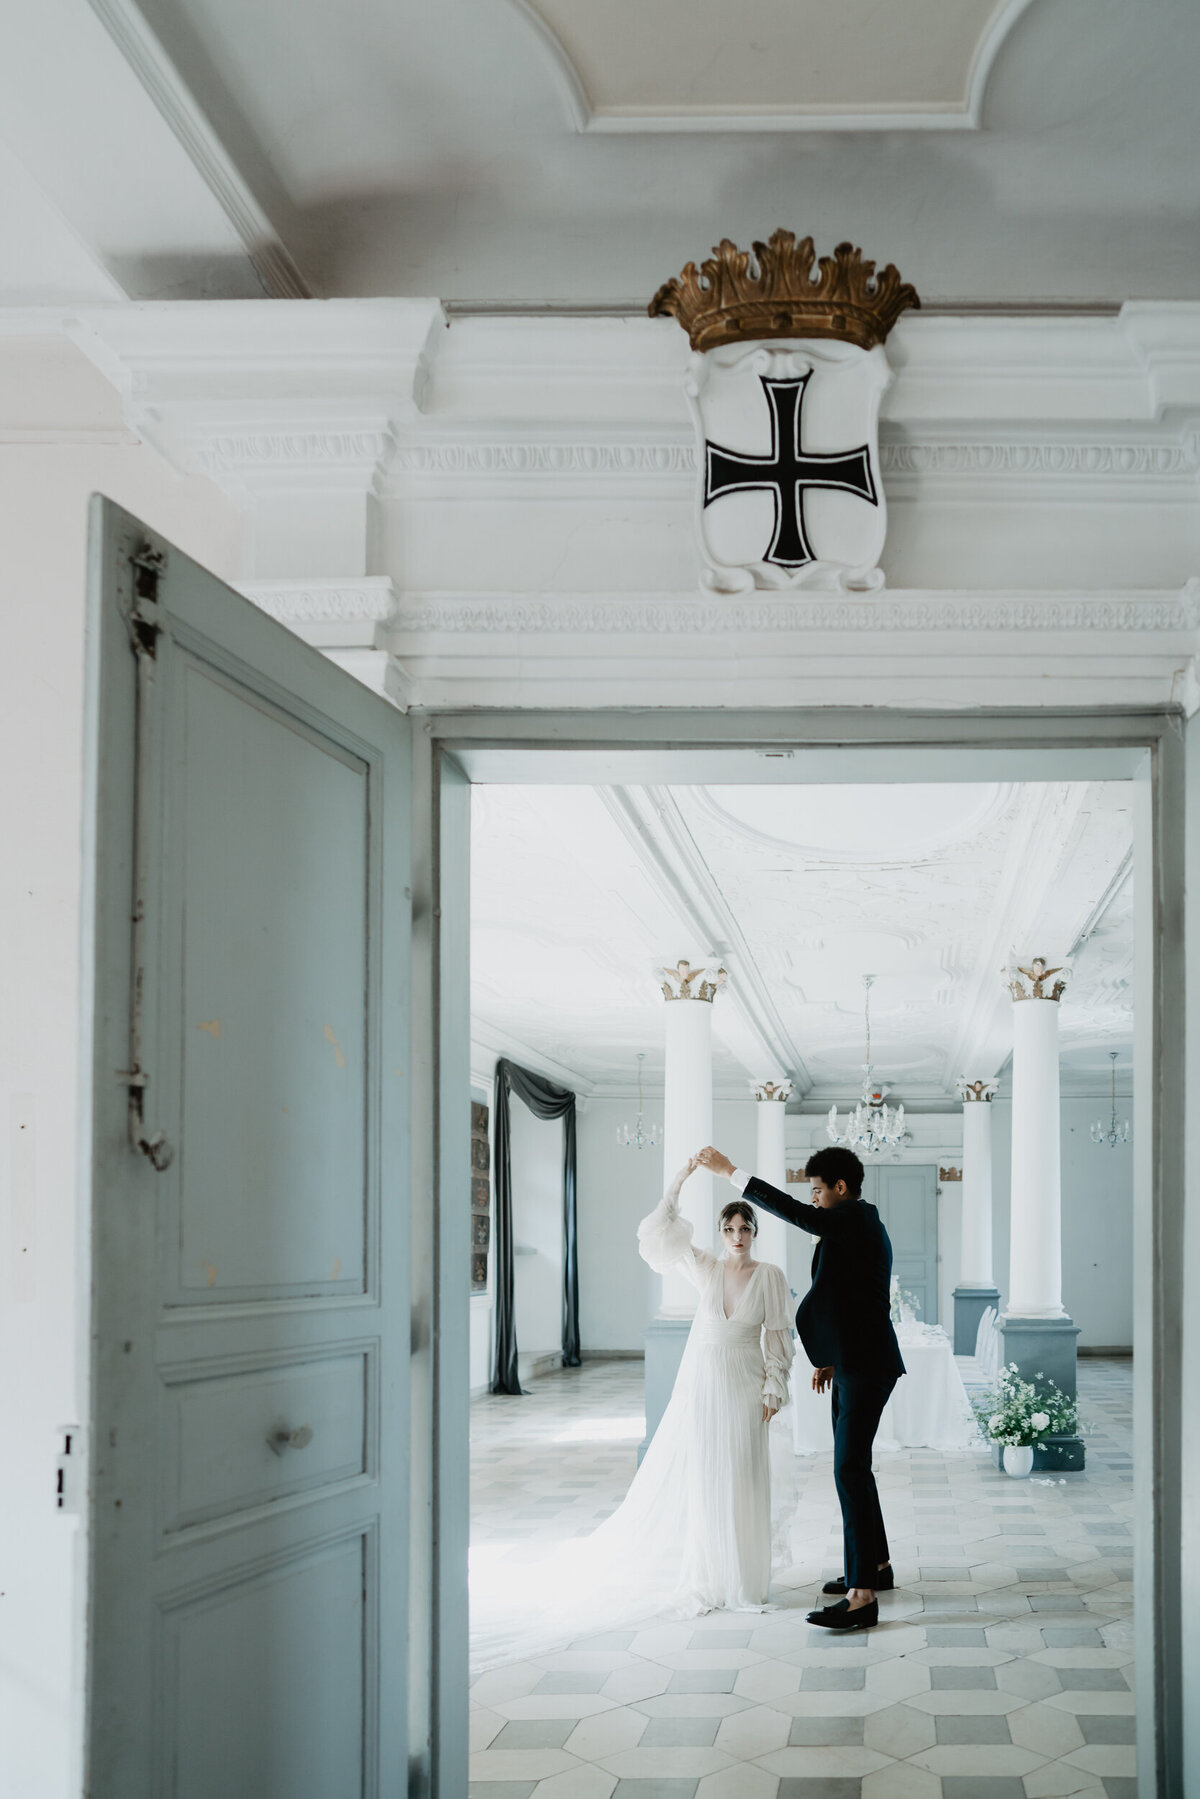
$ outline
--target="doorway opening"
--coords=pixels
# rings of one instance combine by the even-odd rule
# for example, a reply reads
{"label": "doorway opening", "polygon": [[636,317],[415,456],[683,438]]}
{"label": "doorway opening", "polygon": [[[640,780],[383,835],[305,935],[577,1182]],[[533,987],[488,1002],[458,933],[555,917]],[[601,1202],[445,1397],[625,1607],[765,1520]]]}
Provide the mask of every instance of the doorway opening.
{"label": "doorway opening", "polygon": [[[1010,1103],[1003,1054],[985,1071],[983,1011],[1001,1022],[1007,1000],[998,981],[1009,952],[1071,951],[1078,1008],[1063,1007],[1065,1308],[1087,1316],[1082,1348],[1148,1350],[1154,1291],[1136,1239],[1153,1206],[1171,1203],[1152,1179],[1157,1147],[1147,1093],[1157,1076],[1152,1021],[1175,945],[1153,940],[1146,924],[1162,876],[1162,821],[1172,799],[1149,721],[1128,720],[1128,743],[1099,745],[1082,720],[770,721],[772,742],[722,719],[708,742],[690,717],[686,745],[670,741],[682,723],[646,719],[436,721],[450,765],[472,781],[477,800],[474,1088],[485,1074],[479,1049],[523,1053],[545,1074],[586,1084],[580,1119],[581,1332],[585,1367],[506,1402],[512,1423],[475,1400],[484,1469],[503,1496],[507,1514],[480,1525],[529,1552],[552,1520],[573,1533],[621,1498],[640,1428],[636,1322],[644,1324],[654,1295],[629,1248],[637,1217],[653,1206],[662,1175],[662,1155],[627,1149],[616,1140],[635,1110],[630,1072],[642,1044],[649,1078],[645,1121],[661,1107],[662,1027],[649,981],[656,960],[726,958],[736,966],[714,1012],[716,1108],[754,1156],[752,1078],[793,1073],[798,1059],[810,1082],[788,1108],[787,1164],[825,1140],[825,1113],[846,1106],[862,1063],[861,1008],[849,979],[891,956],[890,1020],[876,1030],[876,1072],[905,1100],[909,1140],[895,1159],[869,1171],[899,1236],[911,1229],[911,1282],[926,1324],[953,1323],[955,1273],[961,1255],[961,1119],[946,1090],[950,1063],[967,1080],[1001,1075],[997,1118]],[[767,1626],[758,1647],[716,1638],[734,1669],[727,1695],[680,1700],[689,1658],[713,1653],[672,1637],[655,1669],[628,1642],[565,1651],[575,1664],[489,1675],[477,1693],[478,1778],[500,1779],[537,1735],[551,1780],[583,1763],[599,1779],[646,1778],[679,1748],[677,1777],[701,1782],[753,1762],[765,1788],[776,1778],[814,1777],[835,1747],[862,1768],[848,1779],[869,1780],[891,1761],[913,1764],[945,1784],[964,1778],[953,1765],[981,1752],[1020,1779],[1055,1762],[1084,1773],[1102,1762],[1116,1781],[1132,1755],[1134,1703],[1123,1668],[1134,1659],[1128,1608],[1136,1559],[1145,1645],[1146,1569],[1168,1539],[1162,1518],[1135,1521],[1134,1476],[1127,1429],[1135,1382],[1144,1430],[1159,1405],[1151,1356],[1081,1357],[1082,1394],[1091,1432],[1085,1473],[1056,1476],[1054,1487],[1007,1487],[986,1457],[957,1452],[971,1491],[956,1495],[938,1451],[909,1448],[910,1605],[894,1632],[926,1633],[895,1644],[912,1690],[884,1705],[804,1696],[839,1690],[882,1696],[897,1669],[846,1689],[820,1685],[820,1650],[782,1642],[788,1621]],[[1084,1270],[1083,1240],[1096,1221],[1072,1198],[1114,1044],[1124,1086],[1136,1075],[1133,1148],[1119,1177],[1110,1159],[1104,1197],[1129,1248],[1107,1271]],[[786,1007],[728,1006],[740,975],[748,993],[795,997],[790,1037],[834,1046],[844,1065],[812,1074],[801,1057],[790,1061],[763,1021],[787,1028]],[[559,1465],[544,1491],[536,1453],[523,1454],[518,1418],[555,1443],[555,1462],[593,1458],[573,1484]],[[818,1461],[806,1462],[798,1513],[812,1539],[828,1529]],[[539,1692],[576,1675],[607,1703],[537,1709]],[[1143,1757],[1158,1754],[1168,1705],[1143,1702]],[[1008,1282],[1007,1206],[998,1203],[993,1251],[1002,1289]],[[570,1386],[591,1423],[556,1418],[553,1388]],[[995,1174],[1006,1180],[1005,1147],[1012,1125],[996,1123]],[[974,1508],[981,1535],[964,1538],[952,1515]],[[620,1192],[623,1232],[596,1193]],[[987,1701],[920,1698],[937,1693],[991,1692]],[[667,1677],[657,1691],[616,1703],[628,1689]],[[739,905],[731,871],[739,864],[751,899]],[[786,1246],[791,1285],[802,1291],[794,1245]],[[1032,1493],[1047,1517],[1011,1509]],[[1000,1537],[1007,1560],[984,1554],[985,1538]],[[597,1278],[614,1256],[626,1259],[616,1279]],[[937,918],[960,915],[962,929],[939,932]],[[983,1670],[955,1687],[953,1666]],[[733,1721],[748,1709],[762,1734]],[[780,965],[762,969],[773,939]]]}

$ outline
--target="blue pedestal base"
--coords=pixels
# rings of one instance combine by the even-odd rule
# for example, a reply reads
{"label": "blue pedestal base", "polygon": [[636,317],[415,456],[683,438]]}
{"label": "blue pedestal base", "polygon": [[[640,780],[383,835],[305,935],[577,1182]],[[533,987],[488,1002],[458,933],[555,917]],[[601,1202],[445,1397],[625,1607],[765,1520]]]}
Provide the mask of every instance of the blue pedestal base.
{"label": "blue pedestal base", "polygon": [[1015,1362],[1021,1379],[1038,1384],[1038,1377],[1054,1383],[1062,1393],[1073,1400],[1077,1394],[1076,1345],[1079,1329],[1069,1317],[1041,1318],[1004,1313],[998,1320],[1003,1342],[1002,1360],[1005,1365]]}
{"label": "blue pedestal base", "polygon": [[[1073,1401],[1077,1396],[1077,1340],[1079,1329],[1068,1316],[1049,1319],[1006,1314],[998,1320],[1003,1342],[1002,1360],[1006,1364],[1016,1362],[1020,1379],[1040,1385],[1050,1381]],[[1081,1471],[1085,1464],[1085,1447],[1078,1437],[1053,1437],[1035,1446],[1034,1470]]]}
{"label": "blue pedestal base", "polygon": [[958,1287],[953,1292],[954,1314],[953,1347],[955,1355],[974,1356],[980,1320],[989,1307],[999,1308],[999,1288],[993,1287]]}
{"label": "blue pedestal base", "polygon": [[690,1319],[659,1319],[651,1320],[645,1331],[645,1389],[646,1435],[638,1450],[639,1465],[670,1399],[691,1324]]}

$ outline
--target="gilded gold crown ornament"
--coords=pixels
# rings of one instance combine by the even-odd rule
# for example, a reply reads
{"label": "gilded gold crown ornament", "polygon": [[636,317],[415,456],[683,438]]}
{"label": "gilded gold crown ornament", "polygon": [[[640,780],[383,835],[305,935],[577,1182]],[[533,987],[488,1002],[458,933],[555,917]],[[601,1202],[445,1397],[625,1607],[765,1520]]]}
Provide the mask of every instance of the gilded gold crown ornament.
{"label": "gilded gold crown ornament", "polygon": [[797,242],[793,232],[777,229],[766,244],[755,242],[751,254],[724,238],[698,270],[693,262],[658,290],[648,308],[651,317],[672,316],[687,331],[692,349],[703,353],[722,345],[785,338],[842,340],[867,350],[884,343],[901,312],[921,305],[915,290],[890,263],[878,274],[874,262],[864,261],[861,250],[844,241],[818,263],[811,236]]}
{"label": "gilded gold crown ornament", "polygon": [[[709,971],[704,965],[693,967],[687,959],[681,959],[674,968],[666,967],[660,971],[668,978],[660,983],[664,999],[671,1001],[679,999],[696,1000],[711,1003],[728,978],[727,972],[722,966],[716,970],[711,981],[706,977]],[[698,990],[693,991],[693,986],[699,980]]]}
{"label": "gilded gold crown ornament", "polygon": [[[1065,991],[1070,969],[1063,965],[1048,968],[1044,957],[1034,957],[1030,967],[1025,967],[1014,962],[1001,972],[1014,1001],[1031,999],[1058,1002]],[[1064,976],[1063,980],[1054,981],[1049,992],[1045,992],[1045,984],[1051,982],[1052,977],[1059,974]]]}

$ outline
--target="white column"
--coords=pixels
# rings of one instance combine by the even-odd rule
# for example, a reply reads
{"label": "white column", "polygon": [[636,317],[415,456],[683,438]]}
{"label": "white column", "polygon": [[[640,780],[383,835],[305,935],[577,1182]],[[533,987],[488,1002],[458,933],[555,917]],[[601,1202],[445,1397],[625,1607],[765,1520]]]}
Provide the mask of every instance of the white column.
{"label": "white column", "polygon": [[[785,1138],[786,1104],[793,1091],[791,1082],[762,1081],[752,1084],[756,1102],[757,1145],[753,1173],[782,1191],[786,1191],[786,1161]],[[760,1208],[757,1213],[759,1230],[753,1253],[757,1260],[775,1263],[786,1271],[788,1224]]]}
{"label": "white column", "polygon": [[959,1286],[965,1288],[991,1288],[993,1283],[992,1222],[992,1100],[997,1090],[997,1082],[960,1080],[955,1083],[963,1102],[962,1231]]}
{"label": "white column", "polygon": [[1040,957],[1028,969],[1014,968],[1008,981],[1013,997],[1013,1066],[1010,1278],[1006,1314],[1029,1318],[1063,1317],[1061,1278],[1061,1173],[1058,1002],[1066,982],[1051,979],[1061,970],[1048,970]]}
{"label": "white column", "polygon": [[[664,969],[665,1029],[664,1153],[664,1187],[695,1152],[711,1142],[713,1129],[711,1039],[712,1001],[727,976],[719,969],[710,981],[705,971],[682,961],[673,969]],[[693,1224],[695,1245],[712,1250],[714,1241],[713,1177],[709,1171],[698,1168],[685,1183],[680,1198],[681,1213]],[[694,1315],[697,1292],[681,1273],[670,1272],[663,1276],[661,1317],[680,1318]]]}

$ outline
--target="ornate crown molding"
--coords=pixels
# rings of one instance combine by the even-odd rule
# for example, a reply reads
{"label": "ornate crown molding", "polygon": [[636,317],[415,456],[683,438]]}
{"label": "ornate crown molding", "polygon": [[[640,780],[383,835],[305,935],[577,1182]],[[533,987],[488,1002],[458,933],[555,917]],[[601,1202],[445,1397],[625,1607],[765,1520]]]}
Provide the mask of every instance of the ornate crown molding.
{"label": "ornate crown molding", "polygon": [[791,1081],[776,1082],[770,1080],[761,1082],[750,1082],[755,1099],[760,1102],[773,1102],[786,1104],[793,1095],[794,1087]]}
{"label": "ornate crown molding", "polygon": [[[1015,1002],[1029,999],[1056,1002],[1060,1001],[1070,974],[1070,969],[1064,966],[1048,967],[1043,957],[1034,957],[1028,967],[1012,964],[1002,971],[1004,982]],[[1055,975],[1063,977],[1053,981],[1049,992],[1043,990]]]}
{"label": "ornate crown molding", "polygon": [[353,624],[375,624],[387,622],[395,615],[397,600],[396,591],[390,577],[376,576],[357,580],[317,579],[299,583],[287,580],[266,580],[241,583],[240,591],[258,607],[280,622],[292,626],[322,623]]}
{"label": "ornate crown molding", "polygon": [[984,440],[931,443],[885,443],[881,454],[885,472],[908,476],[949,475],[990,480],[1007,477],[1136,479],[1193,478],[1200,472],[1200,435],[1190,431],[1177,441],[1165,443],[1141,440],[1106,442],[1083,439],[1052,439],[1025,441]]}
{"label": "ornate crown molding", "polygon": [[574,442],[513,440],[469,443],[455,442],[402,445],[396,452],[391,467],[402,474],[479,477],[534,477],[695,476],[697,461],[694,445],[668,442]]}
{"label": "ornate crown molding", "polygon": [[704,978],[708,972],[705,966],[693,968],[688,960],[682,959],[673,967],[664,967],[661,971],[666,978],[660,983],[664,999],[668,1001],[681,1000],[694,1000],[711,1003],[728,978],[727,972],[722,966],[716,969],[711,980]]}
{"label": "ornate crown molding", "polygon": [[1016,633],[1029,632],[1195,632],[1200,630],[1200,579],[1194,578],[1174,593],[1093,594],[963,595],[908,592],[884,596],[796,597],[715,602],[683,596],[673,600],[640,595],[621,599],[597,595],[531,599],[520,594],[474,597],[410,594],[402,600],[394,623],[402,637],[468,634],[484,636],[543,635],[698,636],[817,632],[856,633],[943,631]]}
{"label": "ornate crown molding", "polygon": [[[1077,483],[1166,484],[1165,491],[1194,502],[1194,485],[1200,474],[1200,433],[1188,432],[1175,441],[1062,437],[1039,439],[881,442],[880,461],[885,475],[900,483],[952,479],[980,485],[998,482]],[[571,441],[520,439],[408,444],[398,446],[385,462],[389,478],[403,484],[405,478],[457,482],[619,481],[623,479],[667,483],[695,477],[697,461],[694,445],[665,441]],[[253,445],[248,461],[262,453]]]}
{"label": "ornate crown molding", "polygon": [[989,1103],[999,1090],[999,1083],[993,1080],[989,1081],[977,1080],[969,1083],[964,1077],[958,1077],[954,1083],[959,1098],[964,1104],[973,1103]]}
{"label": "ornate crown molding", "polygon": [[196,467],[215,478],[228,473],[246,474],[259,468],[264,471],[297,464],[313,467],[334,467],[359,466],[372,472],[388,455],[395,440],[392,431],[384,429],[335,429],[317,427],[216,433],[197,440],[193,453]]}
{"label": "ornate crown molding", "polygon": [[833,338],[867,349],[883,344],[901,312],[920,305],[915,289],[902,281],[896,267],[889,263],[880,274],[849,241],[837,245],[833,256],[819,259],[819,280],[812,280],[817,257],[811,236],[798,241],[792,232],[777,228],[766,244],[756,241],[751,255],[724,238],[698,270],[693,262],[660,288],[649,305],[650,317],[673,316],[686,332],[693,351],[705,352],[720,345],[783,338]]}

